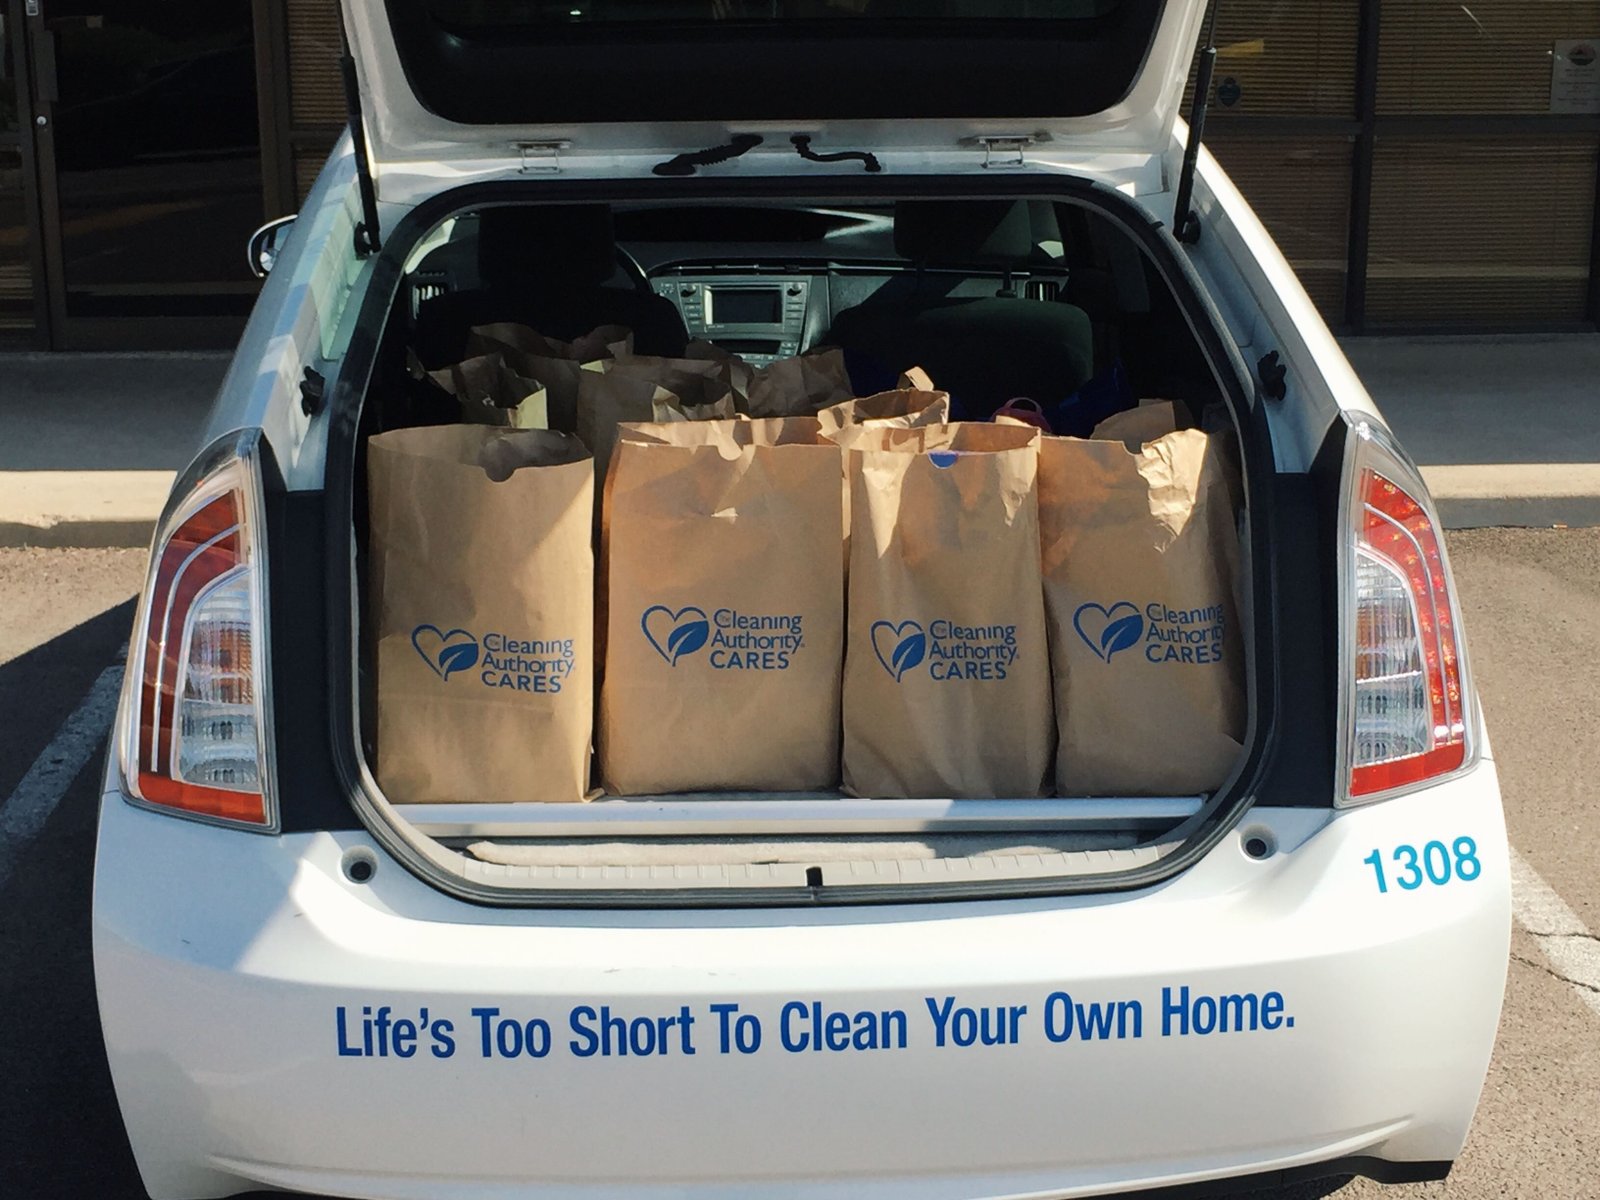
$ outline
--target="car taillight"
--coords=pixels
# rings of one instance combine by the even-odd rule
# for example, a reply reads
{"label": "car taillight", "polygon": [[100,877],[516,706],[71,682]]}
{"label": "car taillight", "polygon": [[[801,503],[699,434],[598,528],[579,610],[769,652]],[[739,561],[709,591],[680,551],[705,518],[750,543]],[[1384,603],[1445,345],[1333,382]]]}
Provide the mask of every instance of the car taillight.
{"label": "car taillight", "polygon": [[186,475],[157,531],[148,579],[129,655],[120,730],[123,775],[129,796],[141,804],[196,818],[266,830],[276,829],[268,720],[262,531],[257,433],[233,435],[207,450]]}
{"label": "car taillight", "polygon": [[1355,426],[1346,466],[1343,566],[1342,723],[1344,802],[1363,803],[1420,786],[1468,766],[1473,754],[1474,720],[1459,617],[1441,527],[1419,475],[1381,428],[1362,421]]}

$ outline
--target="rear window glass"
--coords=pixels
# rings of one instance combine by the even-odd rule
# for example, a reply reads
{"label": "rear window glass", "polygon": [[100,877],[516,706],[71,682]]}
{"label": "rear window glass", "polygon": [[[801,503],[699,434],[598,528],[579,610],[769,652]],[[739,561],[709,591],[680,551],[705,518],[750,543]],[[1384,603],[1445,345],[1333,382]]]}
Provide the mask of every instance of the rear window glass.
{"label": "rear window glass", "polygon": [[836,120],[986,120],[1022,121],[1071,118],[1105,111],[1125,98],[1142,69],[1164,11],[1187,12],[1200,0],[378,0],[388,15],[406,82],[426,110],[455,123],[481,125],[779,121],[801,129]]}
{"label": "rear window glass", "polygon": [[441,23],[469,28],[499,26],[568,26],[599,23],[753,23],[842,20],[989,21],[1030,20],[1063,21],[1090,20],[1116,11],[1123,0],[558,0],[427,0],[429,11]]}

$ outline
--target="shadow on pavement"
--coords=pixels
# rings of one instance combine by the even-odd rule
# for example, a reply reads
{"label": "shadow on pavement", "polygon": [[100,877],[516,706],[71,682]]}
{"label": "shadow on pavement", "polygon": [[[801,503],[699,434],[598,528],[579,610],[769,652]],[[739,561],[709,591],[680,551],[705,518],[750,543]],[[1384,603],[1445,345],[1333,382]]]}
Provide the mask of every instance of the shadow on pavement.
{"label": "shadow on pavement", "polygon": [[[18,853],[13,873],[0,892],[0,1037],[0,1156],[8,1195],[27,1197],[143,1197],[112,1090],[97,1015],[90,948],[90,901],[99,779],[104,756],[96,754],[74,780],[37,839]],[[0,797],[7,798],[93,682],[127,642],[133,601],[110,609],[0,667]]]}
{"label": "shadow on pavement", "polygon": [[1184,1200],[1274,1200],[1321,1200],[1333,1196],[1352,1181],[1352,1176],[1337,1176],[1324,1179],[1312,1180],[1274,1186],[1241,1189],[1238,1185],[1221,1181],[1208,1185],[1192,1185],[1122,1194],[1129,1200],[1176,1200],[1180,1197]]}
{"label": "shadow on pavement", "polygon": [[0,803],[9,795],[101,672],[118,658],[127,645],[136,602],[132,599],[106,610],[61,635],[0,665],[0,784]]}
{"label": "shadow on pavement", "polygon": [[[102,753],[95,754],[69,787],[38,837],[17,856],[13,873],[0,889],[0,1095],[0,1195],[25,1200],[144,1200],[145,1196],[128,1143],[110,1077],[98,1015],[91,948],[90,913]],[[130,599],[0,666],[0,803],[4,803],[101,672],[118,658],[127,642],[135,603]]]}

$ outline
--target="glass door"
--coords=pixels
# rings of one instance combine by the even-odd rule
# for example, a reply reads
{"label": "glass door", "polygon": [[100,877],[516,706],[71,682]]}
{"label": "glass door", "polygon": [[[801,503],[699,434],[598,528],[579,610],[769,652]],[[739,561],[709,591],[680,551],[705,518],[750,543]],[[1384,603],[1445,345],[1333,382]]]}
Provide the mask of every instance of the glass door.
{"label": "glass door", "polygon": [[20,35],[23,0],[0,0],[0,346],[32,344],[38,319],[35,280],[36,241],[31,236],[31,190],[27,184],[31,153],[23,82],[27,57]]}
{"label": "glass door", "polygon": [[264,220],[252,0],[26,0],[35,94],[35,118],[53,341],[59,347],[226,347],[236,339],[258,288],[244,266],[247,236]]}

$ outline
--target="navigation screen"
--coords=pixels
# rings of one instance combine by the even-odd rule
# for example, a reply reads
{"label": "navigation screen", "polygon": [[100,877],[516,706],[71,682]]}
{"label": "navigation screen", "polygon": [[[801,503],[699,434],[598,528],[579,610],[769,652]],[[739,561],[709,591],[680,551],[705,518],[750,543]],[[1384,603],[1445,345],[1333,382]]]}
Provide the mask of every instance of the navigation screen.
{"label": "navigation screen", "polygon": [[780,289],[713,289],[710,292],[707,316],[708,325],[779,325],[782,321],[782,294]]}

